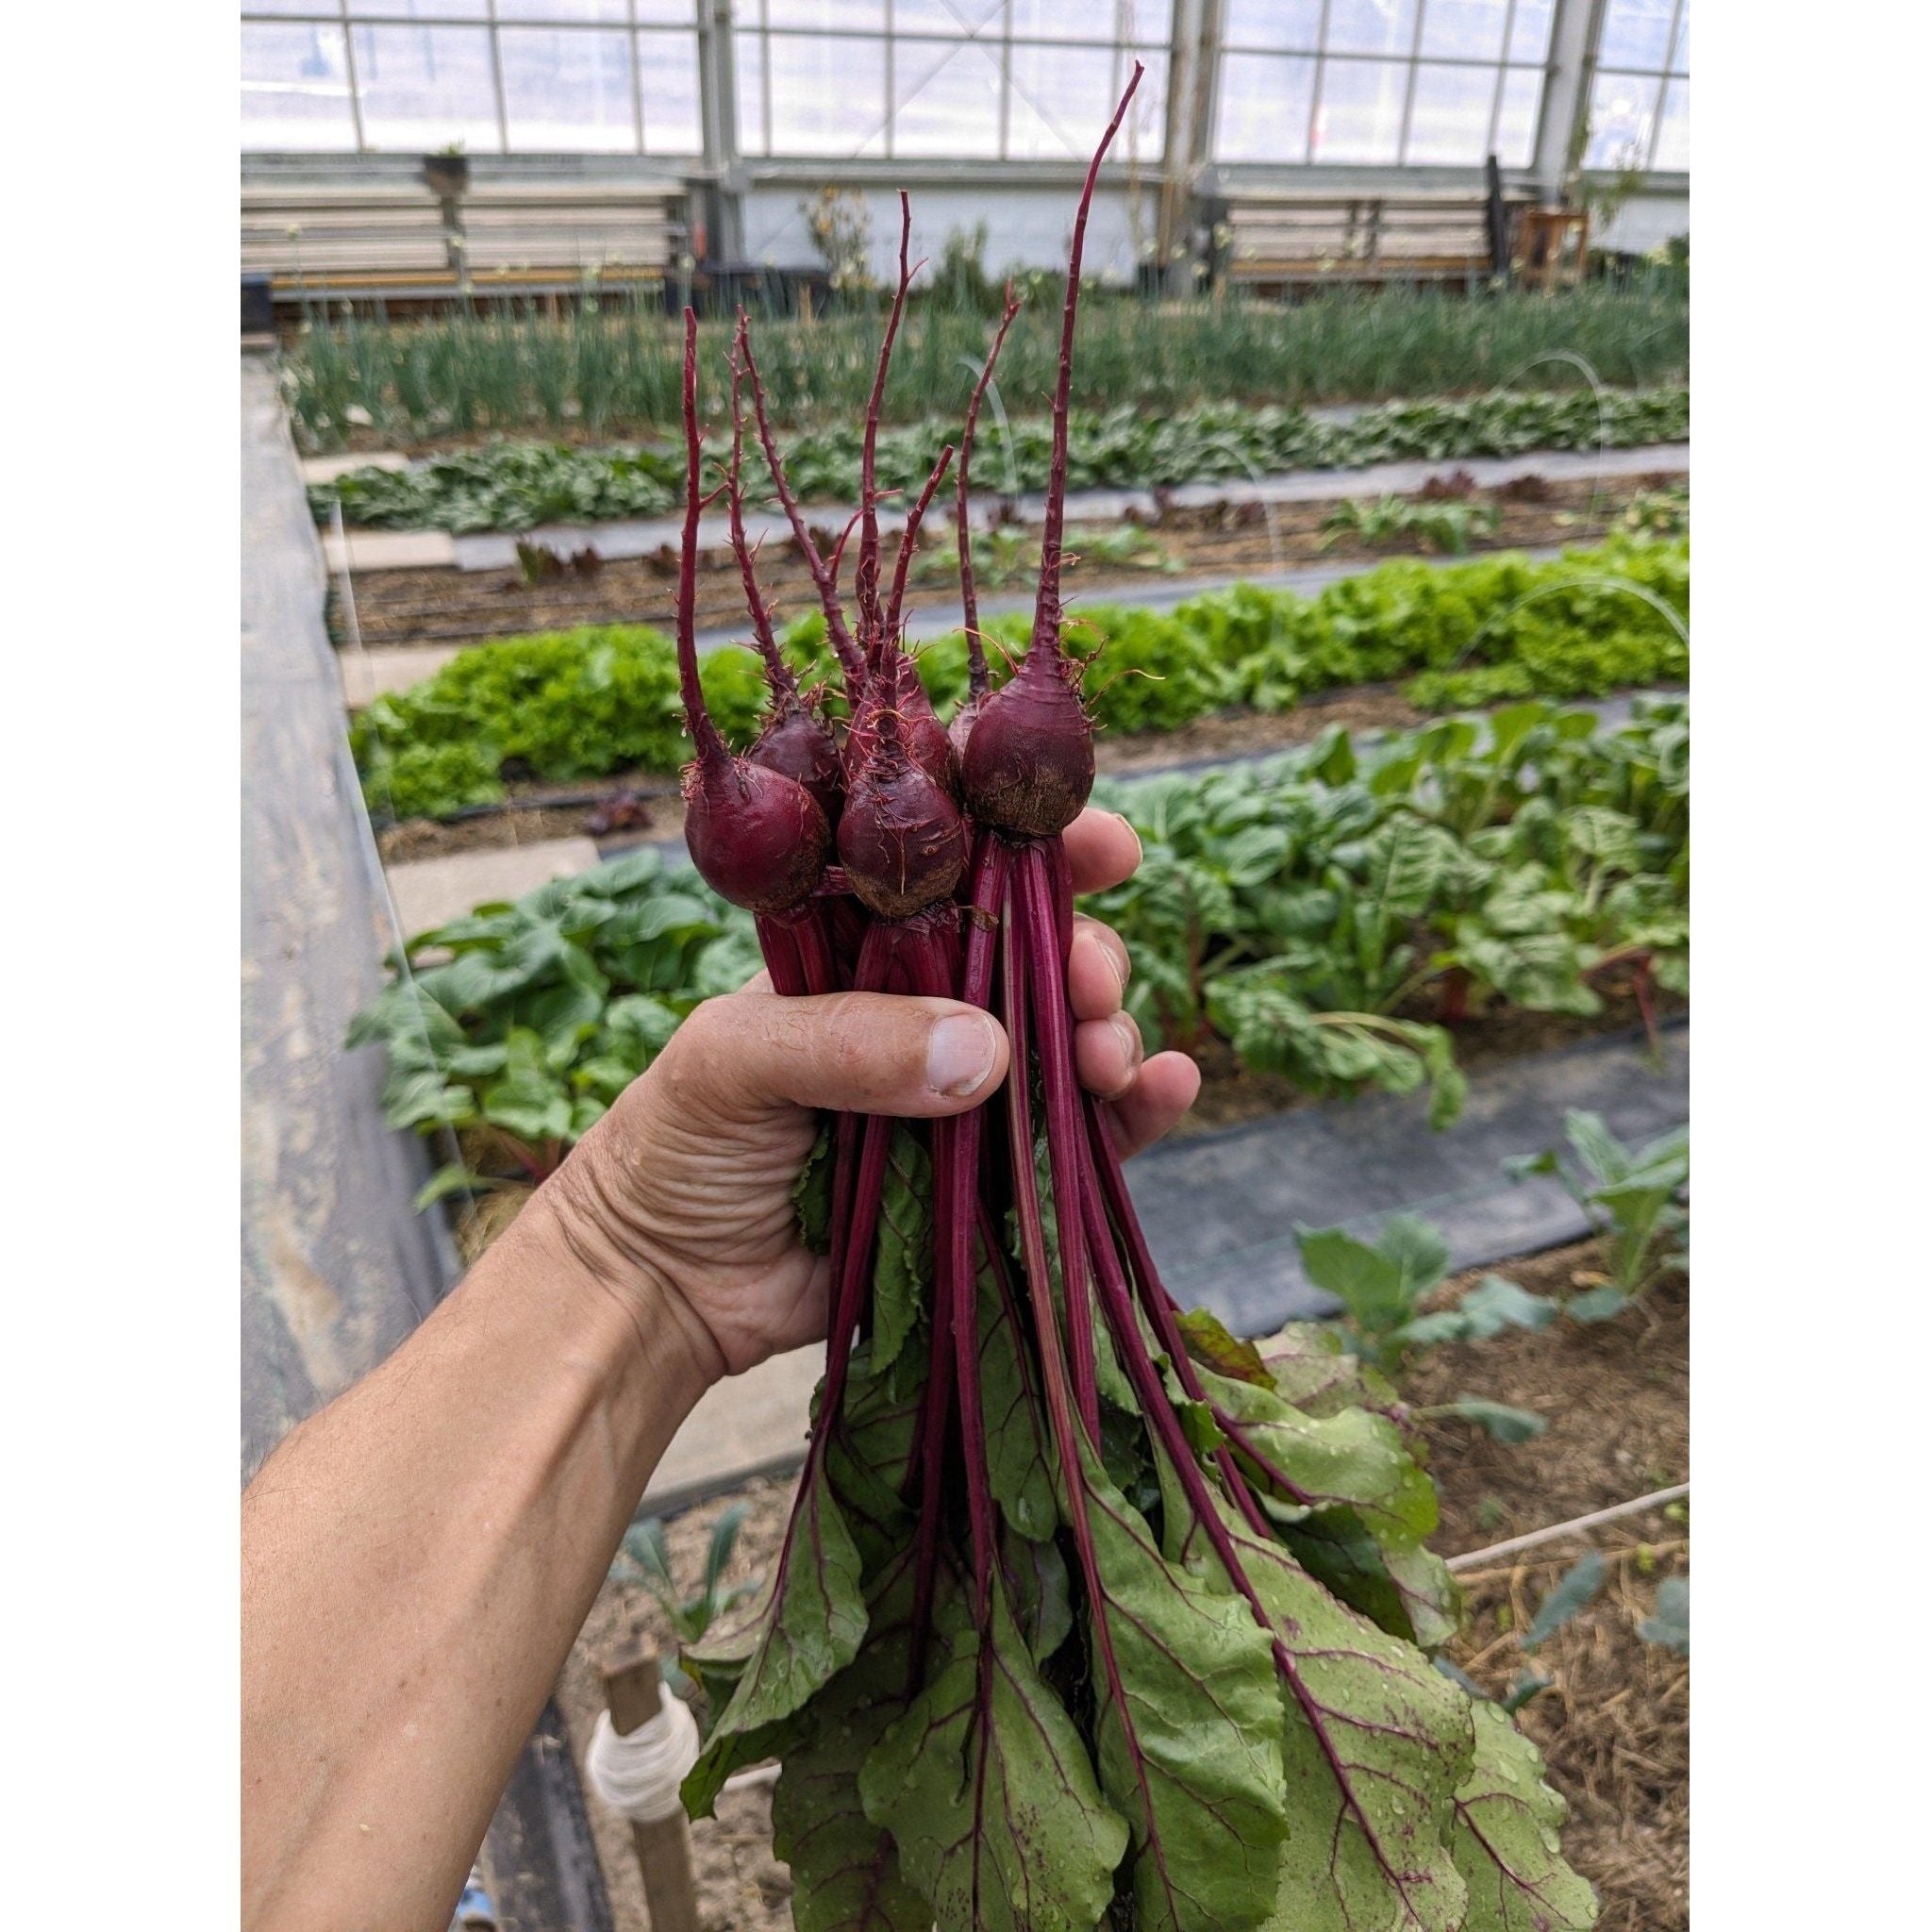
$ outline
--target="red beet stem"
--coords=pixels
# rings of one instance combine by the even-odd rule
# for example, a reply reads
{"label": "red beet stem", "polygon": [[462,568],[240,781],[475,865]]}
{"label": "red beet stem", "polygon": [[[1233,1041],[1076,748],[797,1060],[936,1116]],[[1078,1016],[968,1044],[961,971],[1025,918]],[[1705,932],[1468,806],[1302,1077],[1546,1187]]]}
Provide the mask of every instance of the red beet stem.
{"label": "red beet stem", "polygon": [[1085,229],[1100,167],[1141,78],[1143,67],[1139,61],[1089,167],[1073,230],[1053,414],[1053,441],[1041,545],[1041,562],[1029,656],[1043,644],[1051,658],[1058,658],[1062,614],[1059,587],[1068,455],[1068,426],[1073,353]]}
{"label": "red beet stem", "polygon": [[732,440],[725,487],[730,541],[749,611],[754,636],[763,661],[768,686],[781,709],[802,703],[797,679],[776,644],[770,614],[756,577],[755,561],[747,541],[743,517],[742,469],[743,422],[741,397],[744,372],[741,358],[748,342],[748,323],[741,311],[730,365]]}
{"label": "red beet stem", "polygon": [[875,447],[890,361],[907,299],[913,270],[909,264],[910,210],[908,194],[902,189],[899,195],[901,214],[898,281],[878,356],[874,383],[866,408],[861,461],[861,534],[855,583],[860,645],[866,649],[879,624],[877,593],[880,548],[876,511]]}
{"label": "red beet stem", "polygon": [[675,632],[681,692],[689,732],[696,748],[700,772],[709,779],[722,774],[730,762],[730,754],[708,713],[698,675],[694,621],[696,563],[701,503],[700,475],[700,436],[696,408],[698,320],[693,308],[685,308],[685,345],[682,379],[682,401],[686,453],[686,487],[680,563],[675,607]]}
{"label": "red beet stem", "polygon": [[745,367],[753,396],[754,415],[761,446],[778,501],[791,527],[794,541],[812,578],[827,625],[828,635],[849,681],[861,676],[859,653],[843,613],[838,595],[836,560],[829,566],[819,551],[791,487],[773,434],[762,384],[751,344],[747,320],[741,308],[740,312]]}
{"label": "red beet stem", "polygon": [[956,532],[960,571],[962,610],[968,655],[969,702],[985,697],[990,673],[979,630],[975,585],[972,562],[969,497],[970,460],[980,408],[1008,330],[1021,307],[1009,281],[1006,285],[1003,312],[991,347],[973,391],[962,429],[956,476]]}
{"label": "red beet stem", "polygon": [[899,640],[902,612],[909,568],[923,521],[954,457],[954,445],[946,444],[941,453],[907,520],[900,541],[881,634],[883,640],[895,646]]}

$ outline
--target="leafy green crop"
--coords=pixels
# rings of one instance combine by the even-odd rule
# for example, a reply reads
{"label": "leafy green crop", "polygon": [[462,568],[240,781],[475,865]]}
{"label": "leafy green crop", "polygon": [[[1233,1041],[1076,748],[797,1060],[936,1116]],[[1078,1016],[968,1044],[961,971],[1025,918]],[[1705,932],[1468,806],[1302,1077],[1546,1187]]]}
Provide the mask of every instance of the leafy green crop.
{"label": "leafy green crop", "polygon": [[[1070,425],[1069,487],[1145,487],[1241,477],[1297,469],[1357,468],[1401,459],[1508,456],[1528,450],[1622,447],[1682,439],[1689,431],[1688,390],[1676,387],[1633,391],[1495,392],[1474,398],[1391,403],[1337,422],[1291,408],[1210,404],[1170,415],[1154,415],[1133,405],[1074,414]],[[368,467],[310,488],[311,508],[321,521],[338,501],[349,524],[397,529],[519,530],[543,525],[664,514],[680,502],[681,455],[666,446],[599,449],[499,441],[426,458],[399,471]],[[802,434],[786,450],[786,469],[801,503],[858,501],[863,431],[855,421]],[[1014,419],[981,456],[980,479],[1011,492],[1041,490],[1047,482],[1052,441],[1050,418]],[[879,435],[876,464],[883,488],[915,492],[958,428],[955,417],[936,417]]]}
{"label": "leafy green crop", "polygon": [[1391,494],[1377,500],[1349,499],[1337,506],[1323,524],[1323,548],[1326,548],[1346,535],[1371,546],[1414,540],[1426,548],[1444,553],[1467,555],[1474,537],[1492,534],[1498,525],[1499,513],[1493,505],[1448,500],[1413,501]]}
{"label": "leafy green crop", "polygon": [[[1455,708],[1537,695],[1566,698],[1684,680],[1690,655],[1677,628],[1689,608],[1689,555],[1683,547],[1623,540],[1540,564],[1509,553],[1443,567],[1399,558],[1327,586],[1312,597],[1244,584],[1190,598],[1167,612],[1108,603],[1079,606],[1067,626],[1069,647],[1091,656],[1086,685],[1098,727],[1122,732],[1168,729],[1233,707],[1280,712],[1320,691],[1410,675],[1407,693],[1425,708]],[[379,698],[356,719],[352,738],[372,810],[391,817],[437,816],[502,798],[504,770],[563,783],[635,768],[670,773],[687,757],[671,639],[644,625],[599,625],[473,645],[422,685]],[[713,715],[734,743],[747,742],[763,701],[762,676],[751,652],[727,647],[705,658],[701,675]],[[966,689],[964,640],[956,632],[919,652],[920,674],[937,705],[956,707]],[[822,619],[814,613],[789,627],[786,648],[805,677],[838,682]],[[1011,614],[987,622],[987,636],[1016,649],[1026,641],[1027,618]],[[1008,667],[992,652],[995,682]]]}
{"label": "leafy green crop", "polygon": [[[1091,286],[1079,315],[1073,401],[1080,408],[1129,403],[1155,417],[1206,398],[1304,403],[1430,395],[1509,386],[1528,373],[1546,384],[1586,386],[1585,365],[1613,386],[1680,379],[1688,364],[1689,308],[1682,275],[1661,275],[1619,287],[1602,281],[1561,292],[1485,291],[1479,300],[1441,290],[1332,291],[1292,307],[1233,295],[1182,304],[1114,298]],[[681,342],[655,291],[625,302],[608,289],[558,315],[548,300],[483,297],[448,315],[405,324],[311,308],[284,364],[284,387],[300,433],[311,448],[339,447],[358,424],[392,440],[420,440],[475,431],[670,429],[678,423]],[[777,422],[797,425],[858,419],[866,406],[881,324],[877,301],[859,301],[806,323],[758,317],[760,364]],[[941,262],[937,295],[916,289],[885,391],[885,421],[900,423],[936,410],[957,422],[986,353],[989,325],[976,289],[948,303]],[[1009,404],[1027,407],[1052,391],[1059,347],[1058,277],[1044,271],[1016,276],[1024,303],[1001,359],[999,384]],[[729,320],[704,325],[708,364],[730,332]],[[706,397],[705,407],[722,414],[723,397]]]}
{"label": "leafy green crop", "polygon": [[[1264,764],[1102,786],[1098,801],[1127,814],[1143,839],[1144,861],[1133,880],[1090,903],[1123,933],[1136,962],[1127,1000],[1148,1041],[1196,1048],[1216,1034],[1251,1068],[1285,1073],[1314,1093],[1431,1090],[1434,1118],[1453,1118],[1464,1091],[1449,1026],[1408,1015],[1428,990],[1456,983],[1460,999],[1584,1012],[1597,1004],[1592,976],[1641,936],[1658,983],[1688,986],[1688,707],[1678,702],[1641,705],[1630,725],[1607,732],[1589,714],[1524,705],[1479,724],[1454,720],[1359,748],[1341,731]],[[461,1134],[471,1166],[445,1169],[441,1188],[542,1174],[652,1058],[696,1000],[741,985],[758,963],[751,920],[716,898],[694,875],[646,851],[410,940],[413,967],[358,1019],[351,1043],[384,1042],[391,1058],[385,1103],[391,1125]]]}
{"label": "leafy green crop", "polygon": [[1425,988],[1465,1011],[1472,1000],[1588,1015],[1602,1007],[1594,979],[1638,956],[1657,984],[1688,990],[1688,708],[1675,702],[1641,705],[1629,727],[1603,732],[1591,715],[1525,703],[1480,724],[1456,719],[1359,749],[1341,731],[1268,763],[1101,787],[1097,796],[1133,818],[1145,850],[1135,878],[1094,900],[1094,910],[1121,931],[1137,963],[1128,1003],[1148,1040],[1195,1049],[1212,1030],[1250,1067],[1286,1074],[1315,1093],[1430,1088],[1432,1117],[1443,1124],[1459,1110],[1464,1088],[1445,1026],[1413,1016]]}

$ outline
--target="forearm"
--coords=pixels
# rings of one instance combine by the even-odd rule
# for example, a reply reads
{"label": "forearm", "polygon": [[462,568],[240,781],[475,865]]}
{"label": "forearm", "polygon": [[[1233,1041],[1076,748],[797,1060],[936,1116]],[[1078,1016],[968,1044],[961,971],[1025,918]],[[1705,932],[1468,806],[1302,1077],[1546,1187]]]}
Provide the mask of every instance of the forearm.
{"label": "forearm", "polygon": [[540,1196],[443,1306],[381,1369],[291,1434],[243,1495],[243,1906],[250,1928],[443,1928],[495,1802],[592,1599],[652,1469],[714,1368],[682,1311],[646,1279],[619,1291],[560,1238],[554,1200]]}

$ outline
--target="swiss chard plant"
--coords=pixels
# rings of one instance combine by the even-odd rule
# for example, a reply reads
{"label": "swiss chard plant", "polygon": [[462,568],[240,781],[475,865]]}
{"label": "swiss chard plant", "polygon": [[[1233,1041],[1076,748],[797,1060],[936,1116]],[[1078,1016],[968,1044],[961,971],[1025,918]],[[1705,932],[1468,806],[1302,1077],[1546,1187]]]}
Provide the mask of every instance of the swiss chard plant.
{"label": "swiss chard plant", "polygon": [[1516,1174],[1555,1174],[1590,1218],[1600,1239],[1606,1265],[1602,1281],[1565,1301],[1565,1312],[1574,1320],[1591,1324],[1614,1319],[1667,1276],[1689,1274],[1688,1249],[1690,1159],[1688,1128],[1674,1129],[1637,1148],[1624,1146],[1594,1112],[1574,1109],[1565,1115],[1566,1150],[1552,1149],[1509,1164]]}
{"label": "swiss chard plant", "polygon": [[[1390,1218],[1372,1243],[1340,1228],[1297,1230],[1297,1244],[1307,1279],[1341,1304],[1339,1324],[1346,1348],[1384,1375],[1396,1376],[1416,1354],[1445,1343],[1484,1341],[1511,1329],[1537,1330],[1548,1325],[1557,1312],[1556,1305],[1499,1274],[1487,1275],[1450,1306],[1426,1310],[1424,1306],[1450,1273],[1450,1250],[1439,1228],[1419,1217],[1404,1214]],[[1468,1394],[1419,1413],[1451,1415],[1483,1428],[1501,1441],[1522,1442],[1541,1432],[1545,1421],[1533,1412]]]}

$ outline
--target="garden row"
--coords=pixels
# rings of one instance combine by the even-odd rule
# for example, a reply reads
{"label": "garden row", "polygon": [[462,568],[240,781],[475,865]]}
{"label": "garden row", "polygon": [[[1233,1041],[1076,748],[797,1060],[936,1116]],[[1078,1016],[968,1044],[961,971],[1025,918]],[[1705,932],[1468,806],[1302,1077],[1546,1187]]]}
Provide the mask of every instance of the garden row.
{"label": "garden row", "polygon": [[[1314,403],[1474,391],[1512,382],[1532,366],[1551,383],[1582,382],[1588,369],[1608,383],[1641,384],[1681,375],[1689,363],[1689,297],[1680,278],[1664,276],[1619,289],[1601,284],[1555,293],[1495,293],[1478,299],[1418,289],[1331,293],[1291,308],[1237,299],[1156,306],[1131,301],[1090,301],[1079,315],[1074,403],[1093,408],[1129,401],[1150,410],[1228,397]],[[341,448],[361,433],[389,444],[491,430],[601,434],[670,428],[678,422],[681,342],[661,308],[577,306],[559,317],[547,303],[506,301],[408,325],[312,311],[288,358],[283,384],[299,434],[312,449]],[[759,358],[779,421],[798,425],[860,417],[870,390],[881,315],[868,303],[811,323],[759,318]],[[919,299],[915,291],[884,394],[886,421],[962,409],[986,350],[989,322],[979,308]],[[1023,305],[1001,360],[1003,393],[1029,402],[1052,391],[1058,352],[1058,299]],[[715,321],[704,329],[707,362],[722,349],[729,325]]]}
{"label": "garden row", "polygon": [[[1301,408],[1219,402],[1173,412],[1154,412],[1133,402],[1073,415],[1067,477],[1072,488],[1170,486],[1307,469],[1351,469],[1397,460],[1507,457],[1527,451],[1632,447],[1681,440],[1689,434],[1689,391],[1675,385],[1642,390],[1511,391],[1374,406],[1342,420],[1313,416]],[[366,466],[310,488],[311,506],[321,520],[340,502],[346,522],[364,526],[478,532],[663,514],[681,502],[683,457],[671,444],[600,449],[499,441],[432,457],[400,470]],[[800,501],[848,504],[858,501],[863,426],[858,418],[798,434],[784,458],[791,486]],[[1014,494],[1045,487],[1052,447],[1051,419],[1041,416],[1002,422],[974,472],[982,485]],[[942,411],[878,436],[877,463],[882,488],[915,492],[958,431],[957,417]]]}
{"label": "garden row", "polygon": [[[1541,564],[1507,553],[1446,567],[1395,558],[1309,596],[1243,583],[1189,599],[1167,610],[1090,604],[1070,624],[1072,643],[1093,654],[1086,685],[1095,724],[1117,733],[1168,731],[1228,708],[1282,713],[1314,693],[1406,676],[1407,696],[1422,708],[1446,710],[1531,696],[1571,698],[1680,682],[1688,674],[1689,544],[1622,538]],[[672,640],[648,626],[604,625],[498,641],[467,649],[412,691],[379,697],[355,719],[353,741],[372,809],[386,818],[437,817],[505,798],[507,776],[564,783],[632,770],[670,774],[688,758]],[[750,651],[726,647],[706,657],[701,675],[711,712],[735,744],[748,742],[766,696],[759,663]],[[956,704],[965,691],[965,642],[957,632],[922,649],[917,666],[936,704]],[[837,681],[819,616],[793,624],[786,646],[806,677]],[[1007,647],[1024,644],[1028,619],[1020,614],[987,621],[986,634]]]}
{"label": "garden row", "polygon": [[[1428,1091],[1432,1119],[1445,1124],[1460,1108],[1465,1084],[1456,1060],[1454,1025],[1491,1006],[1587,1016],[1600,1009],[1607,988],[1631,987],[1647,1013],[1655,990],[1688,991],[1688,706],[1640,702],[1630,724],[1607,731],[1589,713],[1530,703],[1358,745],[1341,730],[1268,764],[1103,789],[1101,799],[1135,823],[1146,852],[1135,879],[1091,902],[1126,940],[1136,963],[1128,1002],[1148,1039],[1203,1051],[1219,1041],[1244,1068],[1283,1073],[1315,1094]],[[645,850],[412,939],[409,970],[358,1018],[350,1043],[382,1042],[390,1058],[384,1103],[392,1126],[458,1134],[464,1160],[441,1172],[434,1192],[541,1178],[657,1054],[695,1002],[741,985],[760,962],[753,923],[657,852]]]}

